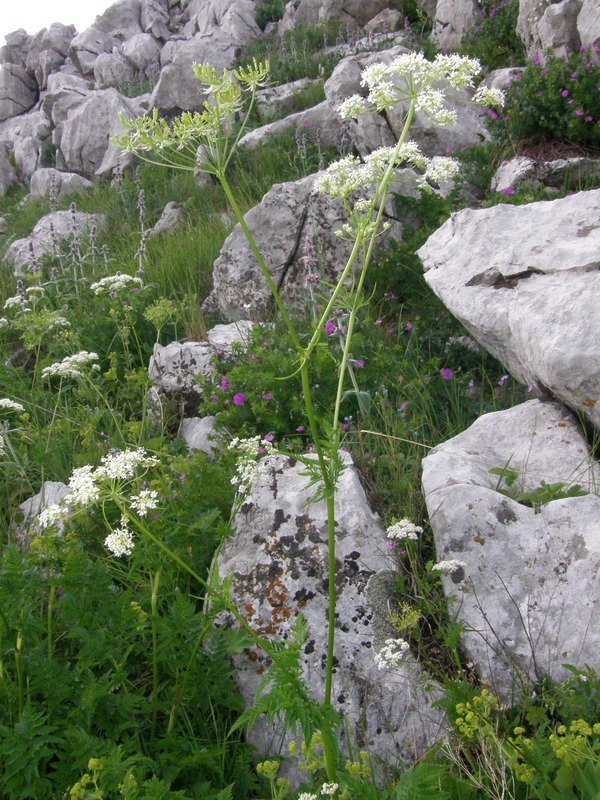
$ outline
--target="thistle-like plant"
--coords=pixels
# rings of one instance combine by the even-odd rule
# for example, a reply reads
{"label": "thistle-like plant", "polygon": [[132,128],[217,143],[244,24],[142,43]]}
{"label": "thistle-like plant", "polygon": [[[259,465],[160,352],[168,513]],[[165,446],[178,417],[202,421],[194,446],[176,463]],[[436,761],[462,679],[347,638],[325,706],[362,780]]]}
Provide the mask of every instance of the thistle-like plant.
{"label": "thistle-like plant", "polygon": [[[317,190],[339,199],[345,206],[349,220],[337,234],[353,243],[349,258],[320,314],[308,344],[302,341],[228,183],[227,170],[251,113],[256,90],[267,83],[269,65],[255,62],[248,67],[220,74],[209,65],[194,65],[194,70],[208,97],[202,112],[187,112],[171,123],[159,118],[157,113],[131,121],[122,119],[127,134],[115,141],[118,146],[151,162],[214,175],[221,184],[273,296],[276,305],[288,329],[296,351],[295,373],[300,373],[305,406],[316,458],[302,459],[312,484],[316,486],[315,499],[323,499],[328,509],[328,544],[329,624],[324,706],[331,707],[334,657],[336,603],[335,528],[335,489],[343,464],[339,455],[342,433],[340,410],[350,369],[352,340],[358,311],[364,304],[363,286],[379,234],[387,228],[382,218],[396,169],[409,166],[419,174],[418,185],[428,191],[457,172],[457,162],[444,156],[428,159],[408,137],[416,111],[424,112],[436,125],[454,125],[457,112],[447,105],[447,89],[459,92],[475,89],[475,80],[480,70],[479,61],[454,55],[439,56],[431,63],[421,54],[409,53],[396,58],[389,64],[375,64],[364,70],[362,83],[366,96],[349,97],[340,107],[341,116],[350,118],[367,113],[385,112],[398,105],[403,113],[403,127],[396,146],[377,150],[362,161],[351,155],[330,166],[317,182]],[[318,419],[311,384],[311,359],[327,331],[331,314],[342,305],[346,314],[346,331],[338,367],[337,390],[331,415]],[[334,745],[329,731],[322,731],[328,779],[335,781]],[[473,102],[498,105],[503,101],[500,91],[477,89]],[[250,96],[248,113],[238,128],[235,123],[243,107],[244,93]]]}

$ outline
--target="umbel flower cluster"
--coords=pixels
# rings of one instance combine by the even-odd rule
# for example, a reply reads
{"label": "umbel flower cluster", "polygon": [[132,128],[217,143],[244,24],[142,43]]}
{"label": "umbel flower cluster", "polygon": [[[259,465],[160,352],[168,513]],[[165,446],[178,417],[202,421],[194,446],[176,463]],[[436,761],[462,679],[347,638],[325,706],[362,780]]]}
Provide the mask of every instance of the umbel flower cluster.
{"label": "umbel flower cluster", "polygon": [[235,486],[239,497],[247,497],[257,479],[267,472],[272,463],[272,458],[277,452],[272,442],[257,435],[256,437],[241,439],[236,437],[230,442],[229,449],[239,451],[235,475],[231,479],[231,484]]}
{"label": "umbel flower cluster", "polygon": [[[126,496],[126,491],[134,480],[139,480],[147,469],[158,464],[158,459],[149,455],[142,447],[133,450],[115,451],[102,458],[100,467],[94,467],[87,465],[74,470],[68,484],[69,491],[63,497],[60,503],[53,504],[43,509],[37,517],[37,522],[43,529],[59,525],[72,513],[90,508],[96,504],[112,500],[124,502],[140,517],[145,517],[149,510],[156,509],[158,502],[158,494],[155,490],[143,489],[136,494]],[[111,532],[105,539],[105,545],[115,556],[128,555],[133,551],[133,536],[128,526],[128,517],[123,513],[120,526]]]}

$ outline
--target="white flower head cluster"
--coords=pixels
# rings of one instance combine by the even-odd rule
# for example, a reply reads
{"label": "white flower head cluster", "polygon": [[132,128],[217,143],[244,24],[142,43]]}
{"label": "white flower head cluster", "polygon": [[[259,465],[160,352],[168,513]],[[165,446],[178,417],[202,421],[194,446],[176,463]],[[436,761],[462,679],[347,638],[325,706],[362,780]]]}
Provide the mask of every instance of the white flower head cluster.
{"label": "white flower head cluster", "polygon": [[[114,496],[114,482],[130,481],[134,478],[139,467],[150,467],[159,463],[158,459],[148,455],[143,448],[127,451],[116,451],[103,458],[101,466],[95,468],[89,465],[78,468],[73,471],[68,484],[69,491],[64,496],[59,504],[54,504],[43,509],[37,517],[37,522],[43,529],[61,522],[72,509],[80,510],[92,506],[102,498],[102,491],[108,482],[111,495]],[[157,507],[159,494],[153,490],[143,490],[129,498],[130,505],[140,517],[145,516],[148,511]]]}
{"label": "white flower head cluster", "polygon": [[492,106],[503,106],[505,99],[504,91],[496,88],[488,87],[482,85],[477,90],[472,100],[474,103]]}
{"label": "white flower head cluster", "polygon": [[113,276],[108,276],[95,283],[90,286],[95,295],[112,294],[122,291],[128,291],[134,288],[141,288],[143,285],[141,278],[118,272]]}
{"label": "white flower head cluster", "polygon": [[432,186],[439,186],[454,177],[459,172],[459,162],[455,159],[442,156],[435,156],[428,163],[424,173],[418,180],[418,185],[421,189],[431,191]]}
{"label": "white flower head cluster", "polygon": [[406,518],[393,524],[387,528],[387,538],[391,541],[400,541],[408,539],[413,540],[418,540],[419,534],[423,534],[423,528],[416,525]]}
{"label": "white flower head cluster", "polygon": [[320,791],[321,796],[326,797],[331,797],[335,795],[339,788],[339,784],[334,782],[326,783],[322,784]]}
{"label": "white flower head cluster", "polygon": [[0,409],[3,409],[11,411],[24,412],[24,407],[19,403],[14,401],[7,398],[0,398]]}
{"label": "white flower head cluster", "polygon": [[250,438],[242,439],[234,438],[229,445],[229,449],[238,451],[239,455],[236,467],[236,473],[231,479],[231,484],[235,486],[238,494],[242,497],[247,497],[257,479],[266,473],[271,463],[271,459],[276,454],[276,450],[272,443],[258,436]]}
{"label": "white flower head cluster", "polygon": [[397,667],[401,664],[409,650],[409,645],[404,639],[394,639],[390,638],[385,641],[384,646],[374,656],[375,662],[379,669],[392,669]]}
{"label": "white flower head cluster", "polygon": [[93,362],[98,362],[99,357],[96,352],[80,351],[79,353],[66,357],[60,362],[56,362],[42,370],[42,378],[61,377],[79,378],[84,376],[83,370],[89,367],[94,370],[98,370],[99,366]]}
{"label": "white flower head cluster", "polygon": [[120,557],[124,555],[129,555],[133,552],[134,546],[133,534],[128,527],[128,519],[124,514],[121,518],[121,526],[117,528],[105,538],[104,543],[108,550],[116,557]]}
{"label": "white flower head cluster", "polygon": [[316,795],[311,793],[303,792],[299,795],[298,796],[298,800],[318,800]]}
{"label": "white flower head cluster", "polygon": [[141,466],[146,467],[157,465],[160,462],[155,457],[147,455],[144,448],[138,448],[134,450],[120,451],[114,451],[101,459],[101,466],[95,470],[96,477],[101,479],[104,478],[111,480],[130,480],[135,476],[137,468]]}
{"label": "white flower head cluster", "polygon": [[47,326],[47,330],[52,330],[56,328],[65,328],[70,327],[70,322],[65,317],[58,315],[52,314],[48,321]]}
{"label": "white flower head cluster", "polygon": [[448,575],[450,575],[456,572],[460,569],[464,569],[466,567],[465,563],[457,559],[451,559],[447,560],[443,560],[437,563],[431,568],[433,572],[439,572]]}
{"label": "white flower head cluster", "polygon": [[137,511],[138,516],[143,517],[147,514],[148,511],[156,508],[158,503],[158,492],[154,490],[143,490],[138,495],[130,497],[130,507]]}

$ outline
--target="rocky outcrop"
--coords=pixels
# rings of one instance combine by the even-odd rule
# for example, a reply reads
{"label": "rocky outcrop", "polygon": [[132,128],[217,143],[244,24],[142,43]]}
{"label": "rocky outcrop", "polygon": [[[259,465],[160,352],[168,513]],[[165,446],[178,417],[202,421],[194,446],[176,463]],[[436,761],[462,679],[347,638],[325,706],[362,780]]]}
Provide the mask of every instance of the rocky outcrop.
{"label": "rocky outcrop", "polygon": [[82,101],[71,108],[64,122],[54,130],[53,140],[57,148],[57,167],[66,171],[77,172],[87,178],[112,172],[118,160],[123,161],[123,155],[110,144],[112,137],[123,133],[123,127],[119,119],[120,114],[127,118],[135,118],[146,112],[147,108],[146,102],[148,98],[141,97],[130,99],[126,98],[113,88],[92,92]]}
{"label": "rocky outcrop", "polygon": [[114,47],[118,46],[118,40],[111,36],[110,34],[93,27],[91,27],[74,38],[71,44],[70,57],[81,75],[85,78],[93,78],[94,66],[98,57],[102,53],[112,53]]}
{"label": "rocky outcrop", "polygon": [[45,141],[49,139],[51,130],[51,124],[49,119],[42,111],[36,110],[11,118],[0,124],[0,142],[3,142],[11,153],[15,164],[22,176],[29,177],[41,164]]}
{"label": "rocky outcrop", "polygon": [[[590,458],[589,446],[574,416],[559,404],[534,400],[506,411],[484,415],[465,432],[435,448],[423,461],[423,486],[439,560],[457,559],[462,565],[443,580],[451,614],[464,626],[461,640],[466,654],[490,689],[508,701],[519,695],[525,687],[547,675],[557,682],[569,676],[563,664],[600,669],[598,630],[596,624],[598,599],[597,573],[600,562],[600,497],[596,494],[600,476],[598,465]],[[577,485],[590,494],[568,497]],[[511,490],[500,473],[514,478]]]}
{"label": "rocky outcrop", "polygon": [[577,19],[577,28],[582,45],[589,49],[596,43],[600,42],[600,7],[595,0],[583,0],[582,6]]}
{"label": "rocky outcrop", "polygon": [[556,159],[549,161],[541,161],[525,156],[519,156],[502,164],[493,176],[490,187],[492,190],[510,194],[513,189],[523,182],[540,186],[560,188],[568,181],[571,185],[591,179],[600,179],[600,159],[582,156],[578,157]]}
{"label": "rocky outcrop", "polygon": [[595,0],[564,0],[552,3],[541,3],[537,0],[520,0],[517,31],[525,46],[530,57],[537,53],[542,60],[547,50],[552,49],[558,57],[564,57],[579,50],[581,45],[589,47],[600,37],[600,10]]}
{"label": "rocky outcrop", "polygon": [[584,192],[558,200],[516,207],[502,204],[490,209],[461,211],[445,223],[418,252],[423,262],[426,280],[443,302],[486,350],[499,359],[510,373],[525,385],[532,384],[549,392],[595,425],[600,425],[600,359],[597,346],[600,336],[596,311],[600,282],[600,190]]}
{"label": "rocky outcrop", "polygon": [[[352,248],[352,243],[334,235],[346,221],[346,213],[342,204],[314,191],[315,175],[297,181],[284,184],[276,184],[265,196],[262,201],[245,215],[245,220],[251,231],[260,238],[262,255],[273,279],[286,303],[299,308],[306,308],[308,270],[304,260],[308,239],[318,243],[321,254],[319,279],[334,283],[346,264]],[[270,290],[239,223],[225,242],[213,269],[213,289],[205,304],[205,309],[215,311],[230,320],[250,315],[257,320],[266,319],[272,299]],[[397,222],[389,235],[399,239],[402,232]]]}
{"label": "rocky outcrop", "polygon": [[58,200],[63,200],[75,193],[90,190],[93,186],[92,182],[75,173],[62,172],[53,168],[42,168],[35,171],[31,177],[30,186],[30,195],[35,198],[49,198],[53,196]]}
{"label": "rocky outcrop", "polygon": [[287,4],[284,15],[279,24],[279,31],[290,30],[294,28],[322,24],[334,18],[356,27],[361,28],[389,5],[388,0],[324,0],[295,0]]}
{"label": "rocky outcrop", "polygon": [[199,33],[204,34],[211,33],[217,30],[228,36],[235,45],[246,45],[253,41],[261,35],[261,31],[255,20],[255,9],[253,0],[190,0],[185,12],[185,17],[188,21],[184,28],[184,34],[190,38]]}
{"label": "rocky outcrop", "polygon": [[[374,597],[368,580],[387,575],[392,578],[383,527],[370,509],[352,462],[347,455],[337,489],[336,524],[337,599],[334,686],[334,703],[344,722],[339,732],[341,749],[345,752],[349,735],[352,746],[387,760],[412,762],[442,736],[444,714],[431,706],[440,693],[410,654],[396,670],[379,670],[373,656],[383,643],[378,637],[389,612],[389,593],[382,599],[381,579]],[[225,541],[217,558],[218,576],[230,582],[231,599],[257,634],[277,640],[289,639],[301,614],[307,624],[307,637],[302,647],[301,668],[311,697],[322,699],[325,682],[325,654],[327,650],[328,582],[328,556],[326,510],[324,501],[308,503],[313,493],[304,465],[280,456],[270,459],[232,523],[236,534]],[[237,680],[246,703],[250,706],[269,663],[261,649],[253,647],[234,658]],[[259,719],[248,736],[260,753],[279,755],[286,752],[281,726]]]}
{"label": "rocky outcrop", "polygon": [[79,237],[88,235],[93,226],[102,227],[106,224],[106,218],[100,214],[93,214],[68,210],[53,212],[42,217],[34,227],[32,233],[26,238],[15,240],[9,247],[4,257],[5,262],[12,267],[15,275],[19,275],[30,267],[32,259],[38,259],[44,255],[54,253],[63,241],[72,239],[76,232]]}
{"label": "rocky outcrop", "polygon": [[477,0],[438,0],[435,13],[434,27],[431,37],[432,41],[441,49],[455,48],[459,46],[462,38],[473,25],[476,19],[478,8]]}
{"label": "rocky outcrop", "polygon": [[23,67],[16,64],[4,63],[0,72],[0,122],[24,113],[31,109],[37,100],[38,88],[36,82]]}

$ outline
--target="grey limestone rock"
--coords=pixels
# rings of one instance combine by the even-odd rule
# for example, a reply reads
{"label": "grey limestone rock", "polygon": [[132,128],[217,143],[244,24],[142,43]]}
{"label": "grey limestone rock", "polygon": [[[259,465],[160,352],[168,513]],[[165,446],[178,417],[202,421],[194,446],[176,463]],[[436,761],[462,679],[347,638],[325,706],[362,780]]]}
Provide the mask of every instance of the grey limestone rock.
{"label": "grey limestone rock", "polygon": [[[452,615],[463,624],[462,645],[486,684],[508,701],[545,675],[559,682],[568,676],[563,664],[600,669],[597,617],[599,598],[596,574],[600,565],[600,469],[590,457],[589,447],[575,417],[560,404],[533,400],[514,408],[481,416],[469,429],[434,449],[423,461],[423,486],[439,560],[457,559],[465,565],[442,579]],[[517,476],[515,491],[527,494],[547,484],[560,484],[566,490],[578,485],[590,494],[556,499],[532,508],[497,491],[507,486],[493,470],[514,470]]]}
{"label": "grey limestone rock", "polygon": [[36,81],[23,67],[16,64],[4,63],[0,72],[0,122],[24,113],[31,109],[37,100],[38,90]]}
{"label": "grey limestone rock", "polygon": [[77,35],[72,41],[69,53],[72,60],[81,75],[85,78],[93,78],[94,66],[98,57],[102,53],[112,53],[113,47],[118,46],[118,40],[107,32],[93,26],[82,33]]}
{"label": "grey limestone rock", "polygon": [[[334,702],[344,721],[339,738],[344,751],[348,734],[354,746],[390,761],[411,761],[426,751],[442,734],[444,714],[431,703],[440,696],[439,690],[410,655],[397,671],[377,669],[373,652],[383,644],[385,621],[389,613],[391,566],[382,525],[369,508],[351,459],[344,453],[345,467],[338,482],[336,506],[336,583],[337,595]],[[234,520],[235,535],[225,541],[217,557],[218,576],[231,581],[231,595],[240,612],[259,635],[280,640],[289,638],[300,614],[307,622],[307,636],[301,659],[302,672],[311,697],[322,700],[324,692],[328,610],[328,552],[325,502],[308,503],[314,490],[309,488],[305,466],[277,455],[268,461]],[[235,658],[236,678],[246,702],[249,706],[269,664],[263,651],[254,646]],[[285,755],[286,738],[277,723],[268,724],[261,717],[248,736],[260,754]]]}
{"label": "grey limestone rock", "polygon": [[321,24],[333,19],[337,19],[356,27],[361,28],[378,14],[389,6],[387,0],[295,0],[287,4],[284,15],[279,25],[281,31],[289,30],[299,27]]}
{"label": "grey limestone rock", "polygon": [[40,168],[32,174],[30,184],[30,193],[32,197],[37,197],[48,198],[54,192],[58,200],[62,200],[67,197],[75,193],[90,190],[93,186],[92,182],[75,173],[69,173],[61,172],[53,168]]}
{"label": "grey limestone rock", "polygon": [[[59,503],[68,492],[69,488],[66,484],[56,481],[45,481],[37,494],[20,504],[21,519],[14,526],[15,537],[20,546],[25,547],[29,546],[32,537],[42,531],[35,521],[40,512],[48,506]],[[59,522],[58,529],[61,533],[64,525]]]}
{"label": "grey limestone rock", "polygon": [[459,46],[462,38],[465,34],[474,24],[478,7],[476,0],[438,0],[436,8],[433,32],[431,36],[432,41],[441,49],[454,48]]}
{"label": "grey limestone rock", "polygon": [[198,450],[207,454],[210,460],[214,459],[215,439],[215,417],[211,416],[201,418],[197,417],[182,419],[179,434],[186,443],[190,451]]}
{"label": "grey limestone rock", "polygon": [[163,234],[174,234],[183,222],[183,211],[179,204],[171,200],[165,207],[159,219],[153,227],[148,230],[148,236],[152,237]]}
{"label": "grey limestone rock", "polygon": [[494,355],[517,380],[546,390],[595,425],[600,425],[600,363],[597,300],[600,289],[600,190],[593,190],[554,200],[515,207],[503,204],[487,209],[461,211],[451,217],[418,252],[424,264],[425,279],[445,304],[485,349]]}

